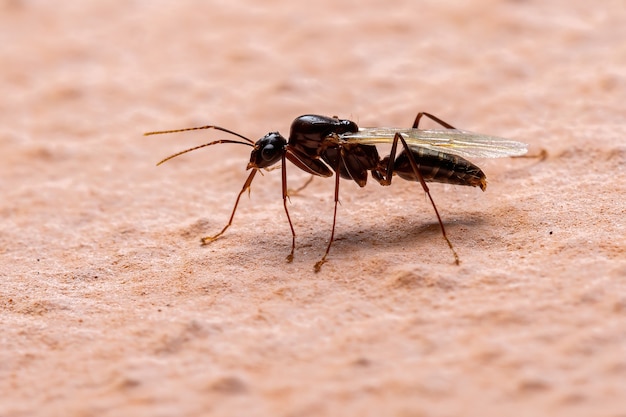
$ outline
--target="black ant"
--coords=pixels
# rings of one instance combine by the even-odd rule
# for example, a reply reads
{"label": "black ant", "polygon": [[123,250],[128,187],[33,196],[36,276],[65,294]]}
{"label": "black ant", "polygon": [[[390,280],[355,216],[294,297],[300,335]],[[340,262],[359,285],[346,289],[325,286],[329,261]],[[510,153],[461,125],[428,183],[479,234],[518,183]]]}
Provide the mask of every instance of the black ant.
{"label": "black ant", "polygon": [[[324,255],[314,266],[317,273],[325,262],[334,239],[340,178],[353,180],[361,187],[366,186],[368,171],[376,181],[383,186],[390,185],[394,174],[405,180],[419,182],[427,195],[435,212],[442,234],[454,257],[455,263],[459,265],[459,257],[447,236],[443,223],[426,182],[436,182],[479,187],[484,191],[486,187],[486,178],[481,169],[462,157],[496,157],[524,155],[527,151],[527,145],[522,143],[456,129],[451,125],[429,113],[419,112],[411,128],[360,128],[353,121],[317,115],[302,115],[292,122],[288,141],[279,132],[270,132],[255,142],[233,131],[213,125],[173,130],[149,132],[144,135],[149,135],[208,129],[214,129],[231,134],[244,140],[223,139],[200,145],[172,155],[160,161],[157,166],[182,154],[211,145],[227,143],[241,144],[253,147],[247,169],[252,170],[237,197],[228,224],[216,235],[201,238],[202,244],[208,244],[222,235],[231,225],[242,194],[249,189],[256,173],[281,162],[283,204],[292,234],[292,247],[286,261],[292,262],[295,249],[295,232],[287,207],[288,192],[286,166],[287,160],[302,170],[315,176],[330,177],[335,173],[335,184],[333,221],[330,238]],[[429,130],[419,129],[419,121],[425,116],[441,125],[446,129]],[[381,159],[375,145],[384,143],[391,144],[390,154]],[[399,143],[403,148],[396,157]]]}

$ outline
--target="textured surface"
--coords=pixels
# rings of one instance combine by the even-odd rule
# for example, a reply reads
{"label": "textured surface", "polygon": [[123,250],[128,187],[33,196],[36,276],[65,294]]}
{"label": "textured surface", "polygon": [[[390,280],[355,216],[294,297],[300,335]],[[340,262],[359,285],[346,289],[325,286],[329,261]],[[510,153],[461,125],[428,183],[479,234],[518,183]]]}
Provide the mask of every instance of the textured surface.
{"label": "textured surface", "polygon": [[[0,9],[0,195],[0,323],[0,416],[222,415],[297,416],[343,415],[402,416],[626,416],[626,43],[626,11],[621,0],[606,0],[596,7],[583,0],[450,2],[379,1],[263,2],[131,1],[58,2],[3,0]],[[342,181],[336,243],[321,274],[311,270],[325,249],[332,218],[333,180],[317,179],[289,205],[299,239],[294,263],[284,263],[291,241],[280,197],[280,174],[276,170],[254,180],[251,198],[243,198],[232,229],[212,246],[200,247],[198,238],[221,230],[244,180],[249,148],[221,144],[154,167],[166,155],[222,136],[209,132],[143,138],[141,132],[214,123],[256,139],[272,129],[286,133],[292,118],[304,113],[338,115],[368,126],[409,126],[418,111],[429,111],[460,128],[528,142],[532,153],[547,149],[548,159],[477,160],[489,179],[487,191],[434,184],[431,189],[462,262],[455,267],[431,208],[417,185],[398,180],[386,189],[371,181],[365,189]],[[290,184],[295,187],[308,178],[289,165]]]}

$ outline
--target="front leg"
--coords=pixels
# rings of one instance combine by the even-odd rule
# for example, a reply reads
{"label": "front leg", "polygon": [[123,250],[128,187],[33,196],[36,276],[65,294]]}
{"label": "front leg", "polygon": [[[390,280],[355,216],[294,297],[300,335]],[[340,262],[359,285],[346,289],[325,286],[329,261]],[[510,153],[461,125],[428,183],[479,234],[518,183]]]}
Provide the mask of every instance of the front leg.
{"label": "front leg", "polygon": [[302,185],[295,189],[289,189],[287,190],[289,198],[290,197],[299,195],[301,191],[303,191],[307,186],[311,184],[314,178],[314,175],[311,175]]}
{"label": "front leg", "polygon": [[223,228],[220,232],[215,235],[203,237],[201,240],[202,245],[206,245],[214,241],[218,238],[225,233],[225,232],[232,224],[234,217],[236,211],[241,197],[243,193],[247,190],[250,192],[250,187],[256,173],[257,173],[258,169],[254,169],[250,174],[244,184],[236,199],[232,212],[228,222]]}
{"label": "front leg", "polygon": [[304,153],[300,153],[292,148],[288,148],[282,157],[281,169],[282,177],[282,195],[284,208],[289,224],[292,235],[292,244],[290,253],[286,258],[289,263],[293,261],[295,249],[295,242],[296,234],[288,211],[287,204],[289,197],[287,182],[286,161],[288,160],[304,171],[314,175],[325,177],[332,176],[332,172],[323,162],[318,159],[312,158]]}
{"label": "front leg", "polygon": [[288,195],[286,167],[286,153],[283,153],[282,158],[282,165],[281,169],[282,181],[282,193],[283,203],[284,209],[286,214],[292,235],[292,244],[290,253],[286,259],[288,263],[291,263],[293,260],[295,249],[295,240],[296,236],[294,228],[288,211],[287,204]]}

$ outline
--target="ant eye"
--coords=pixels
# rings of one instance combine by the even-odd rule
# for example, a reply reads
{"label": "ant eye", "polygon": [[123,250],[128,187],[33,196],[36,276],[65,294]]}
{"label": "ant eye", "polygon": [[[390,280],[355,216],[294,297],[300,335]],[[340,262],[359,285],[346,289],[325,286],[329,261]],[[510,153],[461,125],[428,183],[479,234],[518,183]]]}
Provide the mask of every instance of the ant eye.
{"label": "ant eye", "polygon": [[258,169],[262,168],[266,168],[277,163],[280,160],[282,155],[286,152],[287,140],[277,132],[270,132],[256,142],[250,157],[250,163],[249,167]]}
{"label": "ant eye", "polygon": [[267,144],[262,148],[261,153],[261,157],[266,161],[271,161],[274,159],[276,152],[275,146],[271,144]]}

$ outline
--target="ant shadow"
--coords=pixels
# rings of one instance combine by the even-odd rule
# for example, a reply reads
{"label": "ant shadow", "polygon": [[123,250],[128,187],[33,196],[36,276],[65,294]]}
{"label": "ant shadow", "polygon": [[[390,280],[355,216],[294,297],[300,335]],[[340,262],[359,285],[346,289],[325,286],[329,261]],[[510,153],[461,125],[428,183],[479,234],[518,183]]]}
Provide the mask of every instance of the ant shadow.
{"label": "ant shadow", "polygon": [[[442,244],[442,248],[447,248],[443,239],[440,224],[436,221],[420,222],[416,220],[410,220],[399,218],[378,221],[366,228],[355,226],[338,225],[334,237],[331,253],[348,253],[352,251],[377,248],[405,248],[423,244]],[[444,224],[448,238],[452,240],[453,244],[467,238],[467,230],[474,230],[470,233],[471,237],[486,223],[484,218],[477,214],[445,219]],[[323,250],[330,236],[330,228],[317,227],[316,229],[305,236],[301,233],[296,236],[296,254],[299,247],[319,247]]]}

